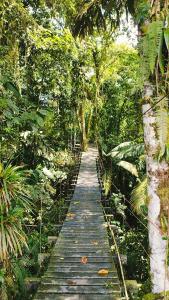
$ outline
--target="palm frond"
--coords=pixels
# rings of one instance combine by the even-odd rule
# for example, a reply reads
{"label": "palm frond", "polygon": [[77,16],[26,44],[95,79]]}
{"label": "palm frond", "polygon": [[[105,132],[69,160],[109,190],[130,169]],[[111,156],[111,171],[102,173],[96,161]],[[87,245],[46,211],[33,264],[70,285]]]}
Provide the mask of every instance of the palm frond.
{"label": "palm frond", "polygon": [[0,261],[6,263],[9,259],[10,256],[15,256],[22,255],[22,247],[27,245],[26,241],[26,237],[22,229],[21,221],[23,218],[23,211],[31,209],[31,205],[29,197],[25,191],[24,180],[25,177],[23,172],[21,172],[22,167],[17,167],[10,164],[4,167],[2,163],[0,165]]}
{"label": "palm frond", "polygon": [[123,13],[125,5],[124,6],[124,1],[120,0],[119,1],[111,0],[94,0],[88,1],[84,0],[82,4],[79,8],[79,12],[76,17],[74,26],[72,31],[75,36],[84,36],[88,34],[92,34],[95,28],[99,29],[101,28],[105,29],[106,25],[106,21],[109,20],[112,26],[116,28],[119,24],[120,20],[120,15]]}
{"label": "palm frond", "polygon": [[9,260],[10,254],[12,254],[17,257],[18,255],[22,255],[22,247],[25,246],[27,247],[26,238],[25,234],[22,229],[21,226],[20,220],[18,216],[21,214],[21,211],[17,209],[11,209],[8,213],[8,215],[6,215],[6,211],[1,211],[0,222],[0,262]]}
{"label": "palm frond", "polygon": [[24,173],[22,170],[23,167],[19,166],[13,166],[10,164],[5,167],[4,167],[2,163],[0,163],[0,204],[1,206],[5,206],[7,212],[14,201],[16,205],[17,203],[21,207],[25,207],[23,208],[31,210],[31,203],[30,198],[24,186],[24,180],[25,178]]}
{"label": "palm frond", "polygon": [[133,142],[131,141],[126,141],[128,142],[124,142],[118,145],[111,150],[108,154],[109,155],[111,155],[112,152],[119,152],[119,151],[127,148],[131,146],[132,144],[133,146]]}
{"label": "palm frond", "polygon": [[142,143],[139,144],[134,142],[128,141],[130,142],[125,142],[120,144],[111,150],[107,155],[107,156],[111,156],[113,158],[119,159],[134,158],[139,157],[144,154],[144,144]]}
{"label": "palm frond", "polygon": [[129,172],[133,175],[137,177],[138,178],[139,176],[136,165],[133,164],[126,161],[121,160],[121,161],[117,163],[117,165],[123,168]]}

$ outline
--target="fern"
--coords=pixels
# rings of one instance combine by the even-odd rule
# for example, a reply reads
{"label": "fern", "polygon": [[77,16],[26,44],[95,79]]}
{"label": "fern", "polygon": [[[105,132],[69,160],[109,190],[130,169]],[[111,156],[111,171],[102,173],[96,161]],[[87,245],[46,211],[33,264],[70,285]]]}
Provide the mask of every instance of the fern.
{"label": "fern", "polygon": [[157,130],[160,147],[160,152],[158,157],[159,159],[160,160],[165,157],[165,158],[169,159],[168,147],[169,143],[169,116],[167,107],[168,105],[168,100],[166,99],[162,102],[160,103],[160,107],[157,111],[156,113],[157,125]]}
{"label": "fern", "polygon": [[164,74],[164,61],[163,52],[162,54],[163,50],[163,42],[164,38],[163,29],[160,34],[159,40],[158,53],[158,64],[162,74]]}
{"label": "fern", "polygon": [[169,52],[169,28],[165,28],[164,31],[164,37],[166,46]]}
{"label": "fern", "polygon": [[133,190],[131,196],[131,203],[133,210],[137,212],[139,214],[141,213],[143,209],[147,204],[148,200],[147,191],[147,177],[145,177]]}
{"label": "fern", "polygon": [[21,261],[14,261],[12,265],[11,264],[13,275],[18,284],[20,289],[23,291],[25,290],[25,287],[24,280],[27,274],[26,272],[27,272],[26,268],[23,268],[22,263],[23,265],[24,259],[23,257]]}
{"label": "fern", "polygon": [[153,21],[153,22],[149,24],[147,33],[143,39],[143,49],[142,47],[143,52],[143,56],[145,65],[149,68],[148,73],[150,70],[150,73],[154,73],[155,66],[158,58],[158,63],[160,67],[161,71],[163,71],[162,53],[163,33],[163,22],[159,20],[155,21]]}

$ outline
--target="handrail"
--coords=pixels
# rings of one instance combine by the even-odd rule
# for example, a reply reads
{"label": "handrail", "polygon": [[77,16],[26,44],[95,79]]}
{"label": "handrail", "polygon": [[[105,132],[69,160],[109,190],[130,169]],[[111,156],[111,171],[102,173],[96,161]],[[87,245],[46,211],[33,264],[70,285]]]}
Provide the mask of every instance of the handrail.
{"label": "handrail", "polygon": [[117,255],[118,257],[120,269],[122,280],[124,288],[124,289],[126,300],[129,300],[128,292],[127,291],[127,287],[125,281],[124,273],[121,259],[118,247],[116,241],[114,233],[111,227],[111,225],[107,216],[106,215],[106,211],[105,213],[104,206],[103,208],[102,206],[103,210],[106,220],[107,224],[111,233],[113,240],[116,250]]}
{"label": "handrail", "polygon": [[[108,226],[115,246],[118,259],[120,268],[121,275],[122,281],[124,288],[124,289],[126,300],[130,300],[129,299],[127,288],[125,281],[124,273],[121,259],[120,254],[117,243],[115,237],[115,236],[110,223],[105,211],[104,207],[102,205],[102,207],[106,220]],[[100,154],[99,157],[99,164],[102,163],[102,169],[104,169],[104,165],[101,158],[100,159]]]}

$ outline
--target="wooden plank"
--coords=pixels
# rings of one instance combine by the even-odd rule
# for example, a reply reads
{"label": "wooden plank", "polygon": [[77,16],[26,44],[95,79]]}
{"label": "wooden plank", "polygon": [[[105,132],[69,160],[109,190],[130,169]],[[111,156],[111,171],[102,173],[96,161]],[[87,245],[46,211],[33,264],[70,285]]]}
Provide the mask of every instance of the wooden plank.
{"label": "wooden plank", "polygon": [[46,295],[45,295],[42,293],[37,293],[39,294],[35,296],[37,297],[33,299],[36,300],[119,300],[123,299],[119,296],[114,294],[115,295],[104,295],[92,294],[92,299],[90,295],[86,295],[80,294],[81,295],[75,294],[55,294],[49,293]]}
{"label": "wooden plank", "polygon": [[56,279],[50,278],[44,278],[43,281],[43,285],[47,285],[50,284],[67,286],[67,285],[71,286],[78,285],[89,286],[87,285],[94,286],[100,286],[100,285],[105,287],[107,285],[112,286],[112,285],[116,287],[118,284],[119,286],[119,279],[117,278],[113,279],[97,278],[74,278],[70,280],[68,279],[62,279],[54,278]]}
{"label": "wooden plank", "polygon": [[[76,257],[66,256],[67,257],[63,256],[52,256],[50,259],[50,263],[55,263],[56,261],[56,265],[58,262],[65,263],[68,265],[71,264],[69,263],[76,264],[81,263],[81,261],[84,256],[80,256]],[[87,259],[87,263],[112,263],[112,257],[108,256],[109,257],[95,257],[91,256],[89,257],[88,255],[84,257],[88,258]],[[49,253],[48,256],[49,258]]]}
{"label": "wooden plank", "polygon": [[94,294],[98,293],[99,294],[112,294],[113,292],[117,292],[117,294],[120,290],[121,289],[117,286],[116,285],[114,289],[112,288],[107,288],[99,285],[97,286],[90,285],[86,286],[82,285],[76,286],[68,286],[70,285],[64,286],[50,284],[48,285],[41,285],[39,289],[39,292],[44,293],[71,293]]}
{"label": "wooden plank", "polygon": [[113,271],[113,268],[115,271],[115,267],[113,264],[105,262],[93,263],[83,264],[79,262],[80,263],[74,263],[76,264],[71,263],[57,262],[55,264],[52,262],[53,263],[49,263],[48,270],[58,271],[62,271],[64,270],[65,272],[78,271],[93,271],[94,273],[98,273],[100,269],[105,269],[109,271]]}
{"label": "wooden plank", "polygon": [[64,250],[66,251],[57,251],[52,253],[52,258],[56,259],[58,256],[58,258],[62,257],[63,259],[63,257],[67,259],[68,258],[78,258],[83,256],[87,256],[89,258],[109,258],[111,257],[109,252],[100,251],[98,252],[99,251],[92,252],[84,251],[78,252],[80,251],[75,252]]}
{"label": "wooden plank", "polygon": [[[44,275],[43,278],[49,277],[54,278],[68,278],[66,279],[73,278],[100,278],[101,276],[96,272],[95,272],[88,270],[84,272],[82,269],[82,271],[78,270],[79,271],[75,270],[71,271],[71,273],[67,273],[63,270],[60,271],[56,270],[58,271],[53,270],[53,271],[48,269]],[[109,273],[104,276],[104,279],[110,279],[117,278],[117,272],[116,270],[112,271],[109,270]]]}

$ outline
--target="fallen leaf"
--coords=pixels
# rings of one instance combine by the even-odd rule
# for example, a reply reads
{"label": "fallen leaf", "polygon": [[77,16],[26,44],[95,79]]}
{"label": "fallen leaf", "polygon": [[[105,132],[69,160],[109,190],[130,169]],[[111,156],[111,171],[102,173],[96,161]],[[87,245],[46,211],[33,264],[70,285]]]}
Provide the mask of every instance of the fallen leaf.
{"label": "fallen leaf", "polygon": [[74,204],[79,204],[80,202],[79,201],[75,201]]}
{"label": "fallen leaf", "polygon": [[76,285],[76,281],[71,280],[67,280],[68,285]]}
{"label": "fallen leaf", "polygon": [[60,260],[64,260],[64,258],[62,257],[60,257]]}
{"label": "fallen leaf", "polygon": [[95,241],[90,242],[94,245],[98,245],[98,243],[99,242]]}
{"label": "fallen leaf", "polygon": [[81,263],[83,264],[87,264],[88,260],[89,259],[85,256],[84,255],[81,259]]}
{"label": "fallen leaf", "polygon": [[67,217],[74,218],[75,216],[75,214],[70,212],[68,214],[67,212]]}
{"label": "fallen leaf", "polygon": [[100,276],[104,276],[108,275],[109,271],[108,269],[100,269],[98,272],[98,273]]}

